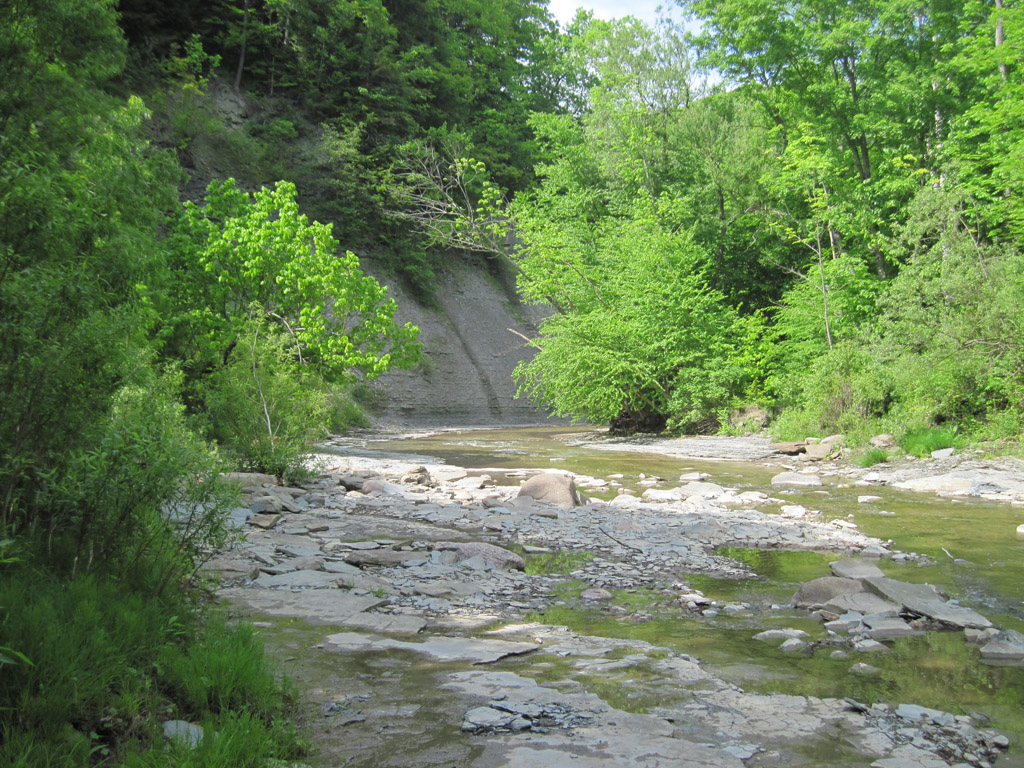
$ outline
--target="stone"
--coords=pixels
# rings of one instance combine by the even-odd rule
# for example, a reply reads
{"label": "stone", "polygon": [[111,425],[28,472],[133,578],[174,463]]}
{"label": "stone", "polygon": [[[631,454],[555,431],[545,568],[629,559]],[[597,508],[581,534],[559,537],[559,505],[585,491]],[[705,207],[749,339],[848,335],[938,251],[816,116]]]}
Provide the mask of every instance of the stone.
{"label": "stone", "polygon": [[282,514],[260,514],[252,516],[249,520],[249,524],[255,527],[265,529],[272,529],[282,518]]}
{"label": "stone", "polygon": [[236,472],[228,472],[226,473],[221,473],[220,478],[223,482],[243,488],[249,487],[276,486],[277,482],[276,477],[262,473]]}
{"label": "stone", "polygon": [[942,449],[935,450],[931,452],[931,457],[935,459],[941,459],[948,458],[954,455],[956,449],[952,448],[946,448]]}
{"label": "stone", "polygon": [[700,472],[688,472],[680,475],[679,480],[681,482],[695,482],[707,480],[711,477],[708,473]]}
{"label": "stone", "polygon": [[797,591],[793,598],[793,603],[798,607],[804,608],[828,603],[837,596],[864,591],[864,586],[857,580],[833,576],[815,579],[802,585]]}
{"label": "stone", "polygon": [[827,602],[823,607],[842,616],[848,613],[858,613],[864,615],[871,614],[893,616],[899,615],[901,605],[888,601],[874,593],[866,592],[842,594]]}
{"label": "stone", "polygon": [[1019,534],[1024,535],[1024,524],[1020,524],[1016,529],[1017,534]]}
{"label": "stone", "polygon": [[789,455],[796,455],[804,452],[806,445],[803,441],[793,441],[789,442],[781,442],[771,443],[768,447],[773,451]]}
{"label": "stone", "polygon": [[783,485],[807,487],[818,487],[824,485],[819,475],[811,474],[806,474],[794,472],[784,472],[774,476],[771,480],[771,485],[775,486],[779,485]]}
{"label": "stone", "polygon": [[857,612],[847,612],[837,619],[827,622],[824,626],[826,630],[839,633],[839,632],[846,633],[857,631],[863,628],[863,615]]}
{"label": "stone", "polygon": [[895,437],[891,434],[887,433],[883,433],[870,438],[869,443],[872,447],[884,449],[894,447],[896,443]]}
{"label": "stone", "polygon": [[854,643],[853,650],[862,653],[883,652],[887,652],[888,649],[885,645],[878,641],[873,639],[863,639]]}
{"label": "stone", "polygon": [[835,445],[823,443],[812,445],[806,445],[805,450],[801,458],[813,461],[819,461],[829,458],[836,449]]}
{"label": "stone", "polygon": [[784,652],[798,652],[807,648],[807,643],[797,638],[791,638],[784,641],[779,647],[780,650]]}
{"label": "stone", "polygon": [[845,445],[845,436],[841,434],[833,434],[821,439],[820,444],[825,445]]}
{"label": "stone", "polygon": [[986,643],[980,650],[982,661],[987,664],[996,666],[1003,665],[1018,665],[1024,662],[1024,644],[1015,643],[1005,639],[997,638]]}
{"label": "stone", "polygon": [[887,578],[864,578],[863,583],[873,592],[887,600],[901,604],[907,610],[946,624],[960,628],[967,627],[986,628],[992,626],[991,621],[971,609],[950,604],[943,599],[934,588],[928,585],[910,584]]}
{"label": "stone", "polygon": [[440,662],[467,661],[476,664],[489,664],[510,656],[519,656],[536,650],[539,646],[531,642],[517,642],[485,638],[436,636],[421,642],[409,642],[360,633],[344,632],[326,636],[325,641],[328,650],[348,652],[356,651],[404,650],[420,653]]}
{"label": "stone", "polygon": [[373,550],[355,550],[344,555],[345,562],[362,567],[367,566],[389,566],[408,565],[426,562],[430,557],[428,553],[421,551],[398,551],[387,549],[377,549]]}
{"label": "stone", "polygon": [[788,628],[782,629],[774,629],[764,631],[754,636],[755,640],[768,642],[773,641],[792,639],[799,639],[808,637],[808,633],[803,630]]}
{"label": "stone", "polygon": [[866,504],[875,503],[883,500],[882,497],[874,495],[859,495],[858,498],[858,504]]}
{"label": "stone", "polygon": [[917,723],[921,722],[922,720],[930,722],[940,726],[948,726],[952,725],[956,722],[955,716],[949,713],[916,705],[901,704],[896,709],[896,715],[902,719]]}
{"label": "stone", "polygon": [[281,500],[276,496],[267,494],[253,498],[248,505],[250,510],[255,514],[277,513],[282,511],[283,508]]}
{"label": "stone", "polygon": [[525,562],[522,557],[517,554],[498,546],[483,542],[454,542],[444,541],[433,544],[434,551],[452,552],[456,553],[456,562],[477,556],[492,563],[500,570],[525,570]]}
{"label": "stone", "polygon": [[848,558],[838,561],[830,562],[830,568],[834,576],[850,579],[859,580],[865,578],[880,577],[884,577],[884,573],[874,563],[856,558]]}
{"label": "stone", "polygon": [[252,583],[257,586],[272,589],[320,589],[334,586],[343,578],[340,574],[317,570],[298,570],[292,572],[275,575],[262,574]]}
{"label": "stone", "polygon": [[912,627],[900,618],[883,616],[876,614],[865,615],[863,621],[869,629],[868,635],[872,638],[878,640],[893,639],[918,634]]}
{"label": "stone", "polygon": [[613,595],[607,590],[600,588],[594,588],[585,590],[580,593],[580,598],[585,601],[600,602],[608,601],[613,599]]}
{"label": "stone", "polygon": [[201,743],[204,737],[204,728],[199,725],[180,720],[172,720],[163,722],[163,733],[166,740],[174,745],[195,748]]}
{"label": "stone", "polygon": [[876,667],[862,662],[852,665],[849,673],[867,676],[872,676],[877,674],[881,671]]}
{"label": "stone", "polygon": [[873,545],[862,548],[861,552],[861,556],[866,558],[877,559],[881,559],[881,558],[891,554],[887,549],[876,545]]}
{"label": "stone", "polygon": [[677,489],[679,493],[685,500],[693,497],[710,498],[715,498],[724,494],[724,489],[720,485],[713,483],[698,481],[692,481]]}
{"label": "stone", "polygon": [[463,721],[462,730],[470,732],[487,731],[509,728],[518,716],[512,713],[503,712],[490,707],[478,707],[467,712]]}
{"label": "stone", "polygon": [[582,506],[584,501],[572,478],[566,475],[551,473],[536,474],[524,482],[517,495],[521,497],[528,497],[540,501],[544,501],[562,507],[569,507]]}

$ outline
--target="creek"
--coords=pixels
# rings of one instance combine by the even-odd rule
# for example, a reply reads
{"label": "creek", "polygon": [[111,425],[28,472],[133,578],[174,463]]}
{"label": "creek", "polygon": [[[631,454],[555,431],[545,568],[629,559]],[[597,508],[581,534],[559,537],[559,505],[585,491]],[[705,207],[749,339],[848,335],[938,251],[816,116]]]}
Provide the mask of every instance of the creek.
{"label": "creek", "polygon": [[[595,444],[596,432],[585,428],[547,427],[443,432],[395,437],[379,436],[362,442],[368,455],[396,455],[412,461],[438,461],[488,472],[498,484],[517,485],[523,469],[556,469],[613,481],[639,494],[658,476],[672,486],[683,473],[702,472],[719,485],[762,492],[821,512],[823,519],[851,519],[864,534],[893,542],[892,549],[928,555],[928,563],[882,561],[885,574],[901,581],[932,584],[980,611],[1000,627],[1024,631],[1022,543],[1014,531],[1024,515],[1019,507],[976,499],[950,498],[880,486],[865,489],[840,473],[825,475],[821,489],[781,489],[770,486],[770,478],[781,470],[779,461],[731,461],[668,456]],[[873,655],[869,662],[880,670],[876,676],[851,676],[848,662],[836,662],[825,653],[787,654],[750,638],[759,627],[794,627],[822,636],[821,624],[805,612],[786,608],[799,584],[827,574],[835,553],[726,549],[717,552],[753,567],[756,578],[725,579],[695,574],[688,581],[718,603],[749,603],[751,611],[709,618],[670,614],[657,610],[657,597],[636,592],[618,597],[636,611],[649,614],[649,621],[624,622],[597,609],[586,609],[570,599],[555,602],[537,621],[566,625],[584,634],[643,640],[698,657],[721,678],[752,690],[812,696],[849,697],[862,701],[909,702],[962,714],[980,713],[1019,738],[1024,734],[1024,669],[981,665],[977,649],[966,645],[960,632],[935,632],[894,642],[891,653]],[[619,690],[613,697],[622,708],[647,706],[653,703]],[[587,489],[590,495],[613,499],[620,489]],[[569,597],[583,586],[568,578],[563,588]],[[1014,750],[999,765],[1024,765]],[[858,497],[869,493],[882,499],[870,504],[858,503]]]}

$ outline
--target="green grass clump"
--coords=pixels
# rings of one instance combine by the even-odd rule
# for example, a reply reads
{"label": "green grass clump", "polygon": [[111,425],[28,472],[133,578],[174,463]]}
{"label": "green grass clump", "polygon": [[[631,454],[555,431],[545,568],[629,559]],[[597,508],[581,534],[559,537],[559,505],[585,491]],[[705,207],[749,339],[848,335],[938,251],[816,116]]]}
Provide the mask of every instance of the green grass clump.
{"label": "green grass clump", "polygon": [[545,575],[549,574],[562,575],[568,575],[573,571],[584,566],[595,557],[592,553],[586,552],[565,551],[561,552],[535,555],[526,557],[525,572],[529,575]]}
{"label": "green grass clump", "polygon": [[878,448],[870,448],[861,456],[858,462],[861,467],[870,467],[888,461],[889,457],[888,451]]}
{"label": "green grass clump", "polygon": [[926,427],[911,430],[905,433],[899,443],[901,448],[908,454],[920,457],[928,457],[933,451],[947,448],[960,447],[964,441],[956,434],[956,428],[938,427]]}
{"label": "green grass clump", "polygon": [[[0,586],[0,645],[17,652],[0,661],[0,764],[30,768],[76,768],[103,763],[139,766],[258,766],[271,757],[300,757],[304,749],[287,716],[293,699],[265,660],[260,640],[249,625],[230,626],[217,611],[198,611],[180,595],[157,598],[128,584],[90,575],[69,580],[20,564],[5,568]],[[188,756],[165,750],[162,722],[173,718],[199,723],[217,737]]]}

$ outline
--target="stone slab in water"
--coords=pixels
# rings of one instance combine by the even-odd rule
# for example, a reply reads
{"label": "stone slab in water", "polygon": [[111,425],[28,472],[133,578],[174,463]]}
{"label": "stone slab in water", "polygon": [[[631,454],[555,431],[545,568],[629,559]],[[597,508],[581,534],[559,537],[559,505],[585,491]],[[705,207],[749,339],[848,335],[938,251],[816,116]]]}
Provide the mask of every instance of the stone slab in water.
{"label": "stone slab in water", "polygon": [[508,656],[521,655],[536,650],[539,646],[533,643],[465,637],[433,637],[422,642],[408,642],[358,633],[346,632],[327,636],[326,641],[330,650],[347,651],[365,651],[394,649],[411,651],[424,654],[437,661],[467,661],[477,664],[492,663]]}
{"label": "stone slab in water", "polygon": [[841,616],[851,612],[863,614],[876,614],[894,616],[898,615],[900,608],[899,604],[889,601],[873,593],[867,592],[840,595],[826,603],[823,607]]}
{"label": "stone slab in water", "polygon": [[823,483],[819,475],[791,472],[784,472],[774,476],[771,480],[771,486],[784,485],[814,487],[822,486]]}
{"label": "stone slab in water", "polygon": [[331,589],[294,592],[246,588],[219,589],[218,594],[234,603],[240,604],[268,615],[290,618],[302,618],[312,624],[329,625],[333,624],[342,625],[363,612],[384,604],[386,600],[367,595],[353,595],[343,590]]}
{"label": "stone slab in water", "polygon": [[950,604],[941,598],[935,590],[927,585],[910,584],[884,577],[864,579],[863,583],[875,593],[888,600],[899,603],[908,610],[943,623],[959,627],[973,627],[986,628],[993,625],[989,620],[972,609]]}
{"label": "stone slab in water", "polygon": [[852,579],[858,579],[880,577],[884,577],[884,574],[878,566],[871,562],[857,558],[848,558],[843,560],[837,561],[830,563],[830,567],[834,576]]}

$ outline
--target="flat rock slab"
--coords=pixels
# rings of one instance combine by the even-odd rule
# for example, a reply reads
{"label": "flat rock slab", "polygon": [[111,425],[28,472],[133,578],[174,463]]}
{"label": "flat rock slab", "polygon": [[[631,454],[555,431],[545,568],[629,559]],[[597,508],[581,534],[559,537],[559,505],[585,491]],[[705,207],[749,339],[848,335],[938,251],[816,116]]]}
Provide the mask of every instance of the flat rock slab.
{"label": "flat rock slab", "polygon": [[255,586],[272,589],[286,589],[290,588],[319,589],[331,587],[344,578],[341,574],[315,570],[299,570],[277,575],[262,574],[252,582]]}
{"label": "flat rock slab", "polygon": [[863,582],[869,589],[887,600],[898,603],[908,610],[946,624],[959,627],[987,628],[993,626],[988,619],[971,609],[950,604],[944,600],[928,585],[909,584],[888,578],[867,578]]}
{"label": "flat rock slab", "polygon": [[268,615],[290,618],[304,618],[311,624],[326,625],[344,625],[363,612],[383,604],[387,601],[372,596],[354,595],[339,589],[329,589],[292,592],[247,588],[231,588],[218,591],[219,595],[231,601]]}
{"label": "flat rock slab", "polygon": [[872,562],[857,558],[849,558],[830,563],[830,567],[834,576],[850,579],[857,579],[885,577],[884,574],[879,567]]}
{"label": "flat rock slab", "polygon": [[343,622],[347,626],[366,630],[372,632],[378,632],[400,634],[416,634],[423,630],[427,624],[426,619],[420,616],[409,614],[390,614],[363,612],[351,616]]}
{"label": "flat rock slab", "polygon": [[805,607],[824,604],[841,595],[863,592],[865,588],[859,580],[831,576],[812,580],[800,586],[793,598],[793,603],[799,607]]}
{"label": "flat rock slab", "polygon": [[819,475],[811,474],[806,474],[794,472],[784,472],[772,477],[771,482],[772,486],[782,485],[810,487],[818,487],[824,485]]}
{"label": "flat rock slab", "polygon": [[866,615],[873,614],[893,617],[898,615],[901,608],[900,604],[886,600],[878,595],[870,592],[861,592],[840,595],[823,604],[825,609],[841,615],[849,613],[857,613]]}
{"label": "flat rock slab", "polygon": [[547,734],[536,731],[523,734],[490,734],[485,737],[485,750],[478,764],[506,768],[620,768],[624,766],[685,766],[689,768],[742,768],[742,761],[726,751],[674,736],[674,726],[660,717],[614,710],[593,694],[567,693],[538,685],[535,681],[509,672],[487,671],[454,673],[445,687],[454,689],[465,695],[497,700],[503,711],[513,713],[534,711],[534,709],[584,713],[592,724],[575,728],[570,732],[554,727]]}
{"label": "flat rock slab", "polygon": [[359,633],[346,632],[330,635],[325,639],[329,650],[345,651],[406,650],[424,654],[437,661],[467,661],[476,664],[492,663],[508,656],[522,655],[536,650],[539,646],[534,643],[464,637],[432,637],[422,642],[408,642]]}
{"label": "flat rock slab", "polygon": [[377,549],[355,551],[345,554],[344,561],[350,564],[360,566],[395,566],[426,562],[429,558],[429,554],[421,551],[398,551],[387,549]]}

